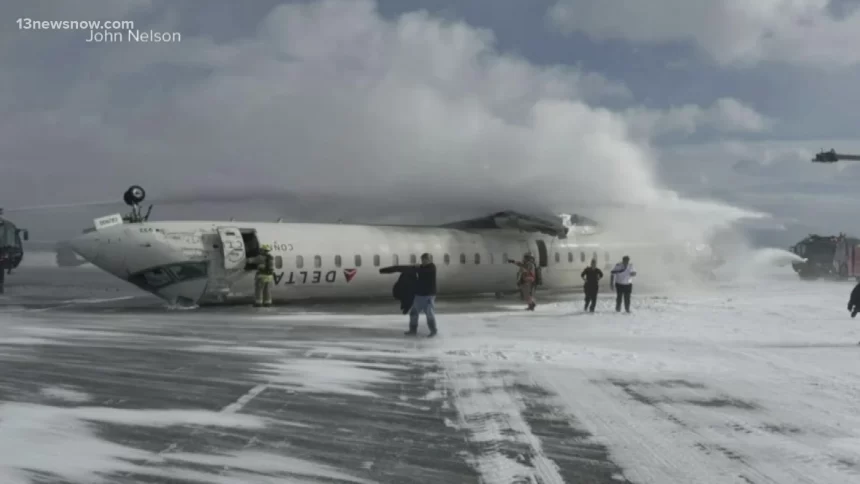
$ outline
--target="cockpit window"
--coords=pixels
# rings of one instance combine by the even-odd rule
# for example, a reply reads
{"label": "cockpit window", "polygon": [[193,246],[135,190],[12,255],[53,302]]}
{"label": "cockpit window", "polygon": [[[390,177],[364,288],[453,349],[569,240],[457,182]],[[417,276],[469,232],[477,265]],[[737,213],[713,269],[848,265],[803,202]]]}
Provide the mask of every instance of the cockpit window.
{"label": "cockpit window", "polygon": [[207,264],[204,262],[196,262],[192,263],[188,263],[172,265],[167,268],[175,275],[178,281],[183,281],[193,279],[206,277],[207,273]]}
{"label": "cockpit window", "polygon": [[155,268],[141,274],[143,280],[149,287],[158,288],[165,286],[171,282],[171,278],[168,272],[162,268]]}
{"label": "cockpit window", "polygon": [[154,267],[129,276],[128,281],[148,291],[154,291],[171,284],[200,278],[204,278],[208,276],[208,263],[205,261],[194,261],[167,265],[165,266]]}

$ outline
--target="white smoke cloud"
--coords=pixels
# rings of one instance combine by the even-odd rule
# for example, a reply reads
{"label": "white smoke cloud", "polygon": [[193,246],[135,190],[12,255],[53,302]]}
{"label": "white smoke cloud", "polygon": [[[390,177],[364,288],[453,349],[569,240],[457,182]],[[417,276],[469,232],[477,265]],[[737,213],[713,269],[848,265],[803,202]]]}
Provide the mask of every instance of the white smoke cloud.
{"label": "white smoke cloud", "polygon": [[[151,196],[201,194],[215,199],[228,193],[291,193],[306,201],[311,194],[327,216],[387,216],[398,212],[475,215],[474,211],[537,208],[568,212],[603,213],[602,223],[624,221],[633,234],[690,235],[750,214],[715,202],[695,203],[666,194],[655,174],[656,157],[647,140],[656,132],[692,133],[698,128],[757,131],[766,128],[766,119],[735,100],[723,99],[710,108],[691,107],[681,112],[636,109],[615,111],[600,106],[606,100],[630,99],[630,91],[622,84],[568,66],[543,67],[497,50],[492,32],[415,11],[387,21],[369,0],[321,0],[313,3],[281,5],[269,13],[256,32],[220,44],[205,36],[186,35],[180,43],[79,46],[87,72],[55,71],[57,92],[46,89],[43,68],[13,64],[1,76],[25,97],[41,95],[58,99],[53,104],[7,107],[0,129],[0,157],[10,163],[0,182],[3,194],[24,204],[112,197],[133,182],[146,186]],[[642,217],[604,213],[607,206],[647,206],[647,225]],[[297,206],[290,197],[252,212],[269,217]],[[47,64],[60,48],[46,45],[37,53]],[[308,216],[314,209],[304,204],[300,215]],[[326,203],[325,195],[343,197]]]}

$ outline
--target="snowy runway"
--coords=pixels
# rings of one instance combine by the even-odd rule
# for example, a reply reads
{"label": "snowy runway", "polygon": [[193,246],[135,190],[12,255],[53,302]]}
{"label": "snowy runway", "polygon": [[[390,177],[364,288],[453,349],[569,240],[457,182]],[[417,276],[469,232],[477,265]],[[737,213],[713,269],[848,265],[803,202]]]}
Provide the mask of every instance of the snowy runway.
{"label": "snowy runway", "polygon": [[404,320],[393,303],[373,313],[303,314],[294,308],[260,313],[246,309],[167,311],[148,300],[122,299],[128,293],[73,295],[90,303],[78,305],[67,296],[35,300],[34,292],[10,285],[0,304],[0,482],[203,482],[226,483],[332,482],[745,483],[811,483],[860,481],[860,320],[851,320],[844,308],[851,283],[803,283],[790,277],[709,291],[634,296],[634,315],[614,314],[604,293],[596,315],[581,314],[579,301],[543,304],[531,315],[509,300],[478,312],[440,301],[440,338],[403,338]]}

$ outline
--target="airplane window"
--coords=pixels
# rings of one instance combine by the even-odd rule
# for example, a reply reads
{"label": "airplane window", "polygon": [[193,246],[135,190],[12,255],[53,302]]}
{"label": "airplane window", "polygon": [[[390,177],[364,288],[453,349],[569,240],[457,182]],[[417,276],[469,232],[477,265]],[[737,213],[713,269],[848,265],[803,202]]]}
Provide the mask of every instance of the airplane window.
{"label": "airplane window", "polygon": [[502,254],[503,263],[505,263],[509,260],[508,255],[506,252]]}
{"label": "airplane window", "polygon": [[380,265],[380,256],[378,255],[374,255],[373,258],[373,264],[376,268],[377,267]]}
{"label": "airplane window", "polygon": [[580,253],[580,260],[581,262],[585,262],[586,258],[584,251]]}
{"label": "airplane window", "polygon": [[490,253],[489,256],[489,262],[490,264],[494,264],[494,258],[493,253]]}
{"label": "airplane window", "polygon": [[573,254],[570,250],[568,253],[568,262],[571,263],[573,262]]}
{"label": "airplane window", "polygon": [[144,280],[150,287],[156,288],[164,286],[170,283],[171,281],[169,274],[164,270],[160,268],[157,268],[147,271],[142,274]]}
{"label": "airplane window", "polygon": [[593,252],[592,256],[592,260],[597,261],[599,257],[597,252]]}
{"label": "airplane window", "polygon": [[321,266],[321,256],[317,255],[315,256],[314,257],[314,267],[316,268],[320,268]]}
{"label": "airplane window", "polygon": [[282,256],[276,256],[274,261],[275,263],[275,268],[277,269],[281,269],[283,266],[283,261]]}
{"label": "airplane window", "polygon": [[449,254],[445,253],[443,257],[445,266],[450,264],[450,258]]}
{"label": "airplane window", "polygon": [[207,277],[208,269],[208,264],[205,262],[190,262],[188,263],[178,264],[169,266],[168,268],[176,277],[180,281],[184,281],[199,278],[203,278]]}
{"label": "airplane window", "polygon": [[336,267],[340,268],[342,265],[342,259],[340,255],[336,255],[334,258],[334,263]]}
{"label": "airplane window", "polygon": [[417,258],[415,254],[411,254],[410,257],[410,264],[416,264],[417,262]]}
{"label": "airplane window", "polygon": [[356,268],[361,266],[361,256],[357,254],[356,254],[354,260]]}
{"label": "airplane window", "polygon": [[396,254],[392,254],[392,257],[393,265],[399,265],[399,256]]}
{"label": "airplane window", "polygon": [[296,268],[300,269],[303,268],[303,256],[299,256],[301,255],[297,256],[296,257]]}
{"label": "airplane window", "polygon": [[460,255],[460,263],[462,264],[466,264],[466,255],[462,253]]}
{"label": "airplane window", "polygon": [[558,263],[560,262],[560,256],[559,252],[555,252],[554,257],[555,262]]}
{"label": "airplane window", "polygon": [[474,259],[475,264],[480,264],[480,254],[476,253],[475,252]]}

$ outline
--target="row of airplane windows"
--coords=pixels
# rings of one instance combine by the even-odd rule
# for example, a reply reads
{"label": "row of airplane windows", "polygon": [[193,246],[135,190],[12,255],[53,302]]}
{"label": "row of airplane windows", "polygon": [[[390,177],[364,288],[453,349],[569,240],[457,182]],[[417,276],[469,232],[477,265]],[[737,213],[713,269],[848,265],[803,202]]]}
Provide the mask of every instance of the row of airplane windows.
{"label": "row of airplane windows", "polygon": [[[304,266],[304,257],[297,254],[295,262],[295,267],[301,270]],[[313,257],[313,268],[319,268],[322,266],[322,257],[318,255]],[[362,256],[357,253],[354,257],[354,267],[360,267],[362,264]],[[283,268],[283,260],[282,256],[276,256],[274,262],[277,269]],[[381,259],[380,255],[373,255],[373,266],[378,268],[381,264]],[[339,268],[342,267],[342,258],[339,254],[334,257],[334,265]],[[481,264],[481,253],[475,253],[473,258],[474,264]],[[400,265],[399,256],[396,254],[392,254],[392,265]],[[467,264],[467,254],[461,253],[459,257],[460,264]],[[567,252],[567,263],[574,263],[574,252]],[[410,264],[416,264],[418,260],[417,254],[411,254],[409,257]],[[443,263],[450,266],[451,260],[450,255],[446,253],[443,257]],[[555,251],[554,256],[554,263],[561,263],[561,253]],[[579,261],[585,263],[587,259],[586,252],[579,252]],[[610,262],[610,254],[605,251],[604,256],[604,262]],[[501,262],[505,263],[509,258],[507,253],[502,254]],[[489,255],[489,264],[494,264],[495,260],[494,256],[491,252]],[[591,257],[598,260],[598,252],[594,252]]]}

